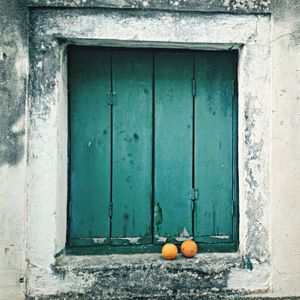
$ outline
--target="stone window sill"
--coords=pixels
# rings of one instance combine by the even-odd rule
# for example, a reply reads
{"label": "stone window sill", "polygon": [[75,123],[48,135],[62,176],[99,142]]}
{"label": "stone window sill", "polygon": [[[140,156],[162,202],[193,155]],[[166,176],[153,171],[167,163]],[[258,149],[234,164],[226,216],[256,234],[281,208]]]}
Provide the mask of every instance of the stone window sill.
{"label": "stone window sill", "polygon": [[160,253],[152,253],[148,254],[134,254],[128,255],[121,254],[81,256],[67,255],[57,258],[56,263],[52,268],[52,275],[56,280],[53,289],[55,290],[57,286],[64,286],[61,290],[69,291],[64,295],[65,299],[73,299],[82,295],[86,298],[93,299],[101,295],[101,299],[110,299],[113,295],[114,299],[145,298],[151,294],[151,298],[164,299],[173,299],[181,295],[190,298],[202,296],[206,299],[212,299],[217,294],[223,296],[236,293],[228,285],[230,274],[233,270],[243,269],[242,259],[240,253],[202,253],[191,259],[184,258],[180,253],[175,260],[164,260]]}
{"label": "stone window sill", "polygon": [[55,268],[66,268],[71,269],[76,268],[97,268],[101,269],[110,268],[117,268],[129,266],[137,268],[141,266],[145,267],[149,266],[156,267],[179,268],[196,269],[200,271],[211,273],[216,272],[218,273],[230,268],[241,266],[242,260],[240,253],[199,253],[193,258],[186,258],[179,254],[175,260],[167,260],[163,259],[160,253],[148,253],[146,254],[123,254],[101,255],[87,255],[83,256],[67,255],[57,258]]}

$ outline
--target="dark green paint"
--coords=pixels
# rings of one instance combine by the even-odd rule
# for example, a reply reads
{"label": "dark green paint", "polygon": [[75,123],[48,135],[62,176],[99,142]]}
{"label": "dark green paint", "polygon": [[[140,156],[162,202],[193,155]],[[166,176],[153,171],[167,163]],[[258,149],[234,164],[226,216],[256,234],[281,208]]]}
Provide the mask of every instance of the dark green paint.
{"label": "dark green paint", "polygon": [[112,198],[113,206],[112,229],[112,237],[125,237],[152,236],[151,216],[152,202],[152,97],[152,53],[149,51],[112,51],[112,84],[113,90],[116,94],[116,103],[113,107],[113,193]]}
{"label": "dark green paint", "polygon": [[109,173],[110,175],[110,109],[107,103],[107,93],[110,88],[110,68],[109,59],[110,55],[108,51],[91,49],[83,49],[73,48],[69,53],[69,104],[70,126],[70,146],[71,150],[70,165],[70,238],[95,237],[105,237],[109,236],[109,212],[110,190]]}
{"label": "dark green paint", "polygon": [[[194,235],[201,252],[228,252],[237,250],[238,222],[237,134],[236,60],[236,53],[229,52],[147,50],[72,47],[69,52],[70,130],[69,246],[72,253],[100,254],[160,251],[163,238],[167,238],[167,242],[181,243],[176,238],[183,234]],[[190,197],[192,186],[198,190],[193,212]]]}
{"label": "dark green paint", "polygon": [[232,242],[233,234],[232,214],[234,191],[234,187],[232,183],[234,172],[233,168],[236,168],[236,162],[233,153],[233,148],[236,147],[233,129],[233,109],[234,91],[235,69],[235,57],[232,53],[224,52],[207,52],[203,53],[197,53],[195,57],[195,75],[197,90],[195,101],[195,185],[199,190],[199,200],[197,201],[195,219],[195,239],[200,242],[209,242],[213,243],[226,242]]}
{"label": "dark green paint", "polygon": [[233,57],[231,58],[233,62],[234,82],[234,92],[232,110],[233,108],[233,121],[232,125],[233,137],[232,160],[232,169],[233,175],[232,179],[233,191],[232,205],[233,209],[232,218],[232,235],[234,243],[238,245],[239,239],[238,240],[239,232],[239,188],[238,165],[238,90],[237,77],[238,59],[237,52],[235,52]]}
{"label": "dark green paint", "polygon": [[192,184],[192,111],[193,103],[192,90],[193,68],[193,52],[171,51],[160,51],[155,54],[155,163],[155,192],[154,196],[155,204],[155,213],[154,217],[155,229],[155,236],[159,236],[166,237],[171,236],[178,237],[184,230],[192,236],[192,223],[191,204],[189,198],[189,194]]}
{"label": "dark green paint", "polygon": [[[150,244],[152,245],[138,245],[116,246],[98,246],[72,247],[67,249],[66,253],[70,255],[101,255],[116,254],[114,253],[120,254],[143,253],[154,253],[161,252],[163,245]],[[210,244],[198,243],[199,253],[207,253],[218,252],[222,253],[227,252],[233,252],[237,251],[236,244],[232,243],[224,244],[223,243],[219,244]],[[179,251],[179,245],[178,248]]]}

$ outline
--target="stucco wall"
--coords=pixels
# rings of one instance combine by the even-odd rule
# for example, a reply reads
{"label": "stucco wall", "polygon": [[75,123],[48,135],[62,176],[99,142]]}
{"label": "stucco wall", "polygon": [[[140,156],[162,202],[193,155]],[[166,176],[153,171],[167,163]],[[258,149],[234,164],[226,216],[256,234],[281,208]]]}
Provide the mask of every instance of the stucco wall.
{"label": "stucco wall", "polygon": [[281,295],[300,295],[300,220],[299,216],[300,208],[300,1],[296,0],[284,1],[279,0],[274,1],[273,18],[272,54],[273,64],[272,70],[273,84],[272,110],[273,117],[272,158],[273,156],[272,173],[272,252],[273,280],[274,293]]}
{"label": "stucco wall", "polygon": [[27,58],[27,17],[25,1],[19,0],[1,0],[0,3],[0,299],[21,299],[23,294],[24,282],[23,265],[24,267],[25,246],[24,242],[26,198],[25,187],[26,141],[25,134],[25,115],[27,80],[28,69]]}
{"label": "stucco wall", "polygon": [[[242,14],[271,12],[272,32],[271,42],[272,58],[272,97],[265,101],[271,101],[272,109],[272,133],[270,153],[272,157],[271,176],[272,183],[271,196],[271,212],[269,216],[271,227],[271,254],[269,258],[272,269],[269,296],[300,296],[300,223],[298,213],[300,209],[300,46],[300,0],[294,0],[245,0],[226,0],[200,1],[149,1],[127,0],[104,1],[30,0],[32,8],[39,5],[74,6],[104,6],[112,8],[132,8],[192,11],[203,11]],[[0,299],[22,299],[25,288],[24,277],[29,276],[38,277],[42,273],[34,273],[34,267],[26,271],[25,256],[26,242],[26,210],[28,206],[26,182],[26,155],[27,151],[26,110],[27,80],[28,69],[27,54],[27,9],[23,0],[0,0],[0,167]],[[211,257],[203,256],[196,261],[199,271],[184,269],[181,279],[171,274],[180,273],[181,262],[169,267],[164,264],[157,265],[155,257],[147,258],[144,268],[140,261],[134,261],[135,268],[132,268],[132,258],[125,258],[122,271],[132,272],[132,278],[138,282],[142,274],[149,276],[149,283],[157,284],[151,272],[168,271],[165,278],[167,283],[175,279],[185,283],[191,275],[190,285],[202,280],[202,292],[208,292],[207,288],[212,282],[216,289],[222,289],[227,281],[227,268],[237,267],[237,261],[234,256],[229,255],[225,260],[220,260],[216,255],[212,269],[208,270],[203,266],[210,263]],[[62,292],[73,288],[69,283],[76,283],[78,279],[84,280],[88,288],[97,286],[97,282],[88,281],[100,279],[104,271],[115,274],[109,263],[103,258],[98,261],[102,266],[95,269],[94,276],[81,273],[86,267],[86,260],[70,260],[62,266],[58,264],[51,270],[44,267],[45,281],[38,284],[40,294],[49,289],[48,274],[54,274],[57,285],[52,288],[60,290],[65,283]],[[257,273],[247,271],[242,274],[237,272],[236,277],[245,281],[240,286],[266,282],[270,279],[264,277],[263,272]],[[263,79],[257,78],[258,89]],[[72,281],[65,281],[65,276],[71,276]],[[213,290],[213,295],[218,294],[218,290]],[[238,281],[232,276],[233,284]],[[119,268],[117,263],[113,268]],[[215,276],[214,281],[209,280]]]}

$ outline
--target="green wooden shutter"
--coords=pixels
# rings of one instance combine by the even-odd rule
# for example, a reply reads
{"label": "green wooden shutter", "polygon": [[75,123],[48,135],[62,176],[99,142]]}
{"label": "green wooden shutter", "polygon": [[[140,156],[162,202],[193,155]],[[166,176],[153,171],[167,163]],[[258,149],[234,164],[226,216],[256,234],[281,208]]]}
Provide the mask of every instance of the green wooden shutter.
{"label": "green wooden shutter", "polygon": [[158,51],[155,56],[155,157],[154,167],[155,175],[155,182],[154,186],[155,192],[154,225],[156,241],[164,241],[164,237],[172,238],[177,238],[181,235],[192,235],[192,221],[191,204],[189,200],[189,193],[192,183],[192,116],[193,99],[192,94],[193,62],[193,53],[176,51],[172,52],[164,51]]}
{"label": "green wooden shutter", "polygon": [[152,53],[149,51],[113,51],[112,56],[112,88],[116,95],[116,103],[113,107],[113,164],[112,199],[113,205],[112,228],[112,237],[148,237],[148,242],[151,242],[152,232],[151,218],[152,200],[152,78]]}
{"label": "green wooden shutter", "polygon": [[195,237],[196,241],[204,243],[228,243],[233,242],[233,233],[235,224],[233,222],[233,211],[236,194],[235,182],[237,163],[236,150],[237,146],[236,139],[236,106],[234,94],[235,68],[235,54],[227,52],[201,52],[196,54],[195,63],[195,75],[197,90],[195,101],[195,185],[199,190],[199,198],[196,205],[195,224]]}
{"label": "green wooden shutter", "polygon": [[[69,54],[70,173],[69,246],[96,244],[101,247],[112,246],[109,250],[134,243],[140,244],[161,243],[167,240],[178,243],[186,237],[194,237],[204,250],[235,250],[237,235],[237,99],[234,87],[236,79],[236,54],[229,52],[186,51],[114,49],[71,47]],[[190,198],[190,192],[196,191],[194,204]],[[222,245],[217,247],[209,245]]]}
{"label": "green wooden shutter", "polygon": [[74,48],[69,53],[69,83],[70,139],[70,224],[70,234],[71,244],[80,244],[80,239],[91,238],[98,238],[109,237],[110,228],[109,223],[110,179],[110,109],[107,103],[107,93],[110,89],[110,53],[106,51],[90,49],[82,49]]}

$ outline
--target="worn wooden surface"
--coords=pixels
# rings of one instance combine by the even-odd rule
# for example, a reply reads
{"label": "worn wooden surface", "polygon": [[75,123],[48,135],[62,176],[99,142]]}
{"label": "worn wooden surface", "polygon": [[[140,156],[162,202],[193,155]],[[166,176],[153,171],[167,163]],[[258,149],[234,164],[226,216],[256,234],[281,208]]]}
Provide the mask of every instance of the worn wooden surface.
{"label": "worn wooden surface", "polygon": [[181,234],[191,235],[192,231],[192,223],[191,204],[189,200],[189,192],[191,188],[192,182],[192,99],[193,55],[191,52],[185,52],[175,51],[171,52],[165,51],[158,51],[155,56],[155,168],[155,211],[154,215],[155,231],[155,235],[166,237],[177,237]]}
{"label": "worn wooden surface", "polygon": [[107,103],[107,93],[110,89],[110,54],[106,51],[91,49],[81,49],[75,48],[69,52],[70,56],[69,84],[70,136],[70,149],[71,147],[70,165],[70,238],[74,238],[105,237],[109,236],[109,229],[110,175],[110,109]]}
{"label": "worn wooden surface", "polygon": [[151,217],[152,203],[152,68],[152,53],[149,51],[136,51],[129,50],[125,51],[113,51],[112,56],[112,71],[113,91],[116,92],[116,103],[113,107],[113,167],[112,198],[113,206],[112,229],[112,237],[125,237],[152,236],[152,221]]}
{"label": "worn wooden surface", "polygon": [[197,89],[195,101],[195,185],[199,190],[199,199],[196,206],[195,225],[195,232],[196,240],[200,242],[227,242],[232,241],[232,210],[233,188],[232,184],[233,172],[233,149],[234,145],[233,126],[234,69],[234,55],[230,53],[220,52],[201,52],[196,54],[195,61],[195,76]]}
{"label": "worn wooden surface", "polygon": [[[205,251],[228,251],[236,248],[237,226],[237,100],[235,91],[236,69],[234,52],[182,51],[121,49],[74,48],[70,53],[70,144],[71,148],[70,213],[70,237],[76,246],[91,245],[109,247],[102,253],[118,251],[110,247],[119,246],[120,251],[128,252],[130,247],[135,251],[151,251],[158,248],[137,245],[156,243],[160,244],[166,241],[179,242],[185,238],[194,237]],[[193,207],[189,196],[192,188],[199,190]]]}

